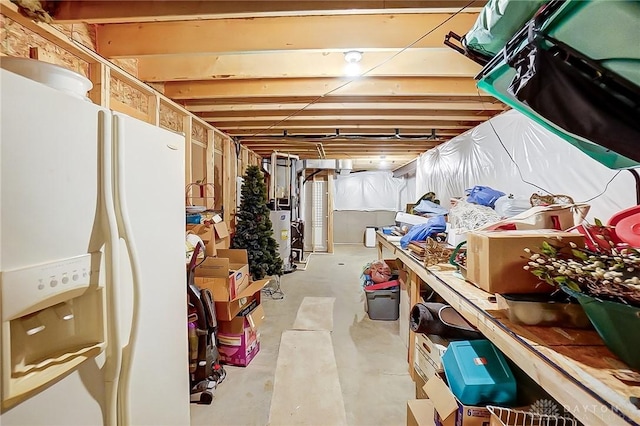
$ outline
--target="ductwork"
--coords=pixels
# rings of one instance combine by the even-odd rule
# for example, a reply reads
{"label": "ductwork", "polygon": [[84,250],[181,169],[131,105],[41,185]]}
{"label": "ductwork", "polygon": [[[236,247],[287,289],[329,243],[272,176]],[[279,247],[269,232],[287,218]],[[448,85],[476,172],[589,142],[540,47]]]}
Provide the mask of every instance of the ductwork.
{"label": "ductwork", "polygon": [[350,173],[353,168],[353,162],[349,159],[305,159],[297,162],[297,167],[296,172],[300,173],[306,169],[325,170],[335,170],[342,175]]}

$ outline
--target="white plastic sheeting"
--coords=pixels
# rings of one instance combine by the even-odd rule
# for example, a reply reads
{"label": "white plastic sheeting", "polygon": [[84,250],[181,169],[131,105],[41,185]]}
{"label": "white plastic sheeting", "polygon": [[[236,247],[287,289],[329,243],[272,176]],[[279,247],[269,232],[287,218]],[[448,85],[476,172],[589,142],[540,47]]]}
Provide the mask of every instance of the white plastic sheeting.
{"label": "white plastic sheeting", "polygon": [[348,210],[369,211],[384,210],[393,211],[404,210],[401,206],[401,192],[406,184],[404,179],[400,178],[394,178],[392,172],[388,171],[372,171],[370,172],[364,172],[354,173],[344,176],[338,176],[335,183],[334,204],[334,210]]}
{"label": "white plastic sheeting", "polygon": [[528,197],[534,192],[544,194],[542,190],[523,181],[528,181],[554,194],[570,195],[576,202],[588,202],[592,207],[588,217],[591,222],[596,218],[606,221],[616,212],[636,204],[635,180],[629,171],[608,169],[515,110],[510,110],[439,146],[424,153],[418,159],[416,182],[416,194],[433,191],[445,206],[450,198],[465,196],[465,190],[477,185],[485,185],[506,193]]}

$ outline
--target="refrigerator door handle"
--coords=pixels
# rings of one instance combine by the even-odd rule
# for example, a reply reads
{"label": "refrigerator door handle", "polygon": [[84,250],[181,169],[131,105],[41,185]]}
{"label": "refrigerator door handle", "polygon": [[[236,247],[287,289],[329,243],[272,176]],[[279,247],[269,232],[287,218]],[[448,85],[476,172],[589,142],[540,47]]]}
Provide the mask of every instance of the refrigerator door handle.
{"label": "refrigerator door handle", "polygon": [[125,121],[114,113],[114,172],[114,196],[120,234],[126,245],[131,266],[133,287],[133,307],[131,328],[128,342],[122,351],[122,368],[120,372],[118,387],[118,425],[127,426],[131,424],[131,414],[129,406],[129,400],[131,368],[138,332],[140,305],[140,269],[138,255],[129,217],[126,196],[125,172],[126,168],[124,162]]}
{"label": "refrigerator door handle", "polygon": [[113,193],[113,160],[112,127],[111,113],[107,111],[99,111],[99,120],[100,154],[102,158],[100,176],[100,196],[103,206],[104,219],[103,223],[106,242],[105,248],[106,282],[106,300],[107,308],[106,312],[107,336],[106,360],[104,367],[104,376],[106,391],[105,425],[116,426],[118,422],[117,400],[118,380],[121,369],[121,350],[119,324],[118,298],[119,294],[119,241],[117,221]]}

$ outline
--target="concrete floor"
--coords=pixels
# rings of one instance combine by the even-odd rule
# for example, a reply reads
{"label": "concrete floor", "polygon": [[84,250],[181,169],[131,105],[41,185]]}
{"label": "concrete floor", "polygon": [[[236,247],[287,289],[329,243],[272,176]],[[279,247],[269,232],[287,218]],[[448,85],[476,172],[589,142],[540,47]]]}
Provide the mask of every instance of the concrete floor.
{"label": "concrete floor", "polygon": [[[408,373],[407,350],[399,336],[398,321],[371,321],[364,310],[364,293],[358,281],[363,265],[377,258],[376,250],[359,245],[336,245],[335,254],[312,254],[306,269],[282,276],[281,285],[286,297],[282,300],[272,300],[263,296],[265,320],[260,329],[261,337],[261,351],[248,367],[227,367],[227,378],[216,391],[213,403],[209,406],[191,404],[191,425],[267,425],[281,334],[292,326],[302,299],[306,296],[335,297],[333,343],[348,425],[406,425],[406,400],[414,398],[415,387]],[[313,383],[309,383],[309,392],[322,399],[322,394],[315,390]],[[318,419],[318,425],[329,426]]]}

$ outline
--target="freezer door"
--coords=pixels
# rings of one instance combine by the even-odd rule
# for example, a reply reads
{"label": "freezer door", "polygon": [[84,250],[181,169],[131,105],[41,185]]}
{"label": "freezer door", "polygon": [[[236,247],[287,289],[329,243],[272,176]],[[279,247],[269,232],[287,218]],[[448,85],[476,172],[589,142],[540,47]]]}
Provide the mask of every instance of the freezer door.
{"label": "freezer door", "polygon": [[[29,309],[49,303],[54,297],[69,298],[71,287],[79,283],[74,272],[67,269],[69,259],[90,253],[99,254],[104,244],[100,214],[99,187],[99,141],[104,128],[101,123],[109,113],[103,108],[5,70],[0,70],[0,203],[2,207],[0,218],[0,270],[4,272],[36,266],[11,282],[13,290],[24,284],[25,292],[11,291]],[[37,316],[45,327],[25,339],[19,320],[10,318],[9,312],[17,310],[17,303],[11,304],[7,279],[1,282],[3,307],[0,311],[3,321],[0,333],[2,343],[3,411],[0,417],[0,424],[59,425],[90,425],[103,423],[102,407],[104,403],[102,357],[87,359],[71,375],[60,366],[71,367],[71,363],[50,363],[38,372],[22,375],[14,371],[21,357],[37,362],[39,354],[49,360],[58,355],[67,356],[74,341],[85,347],[93,336],[87,334],[86,326],[95,320],[94,311],[102,303],[101,295],[94,289],[99,273],[91,278],[92,288],[72,302],[75,318],[62,321],[54,315],[53,308],[40,312]],[[54,382],[49,386],[30,393],[33,380],[39,383]],[[6,402],[15,405],[8,410],[4,400],[13,395],[20,396]],[[88,295],[87,304],[78,301]],[[99,325],[94,334],[101,335]]]}
{"label": "freezer door", "polygon": [[185,256],[184,153],[184,136],[161,129],[130,117],[114,113],[115,196],[121,242],[121,287],[119,291],[122,342],[125,346],[130,336],[133,349],[129,380],[123,374],[120,398],[128,408],[130,424],[183,425],[190,423],[188,358],[187,347],[187,309]]}

